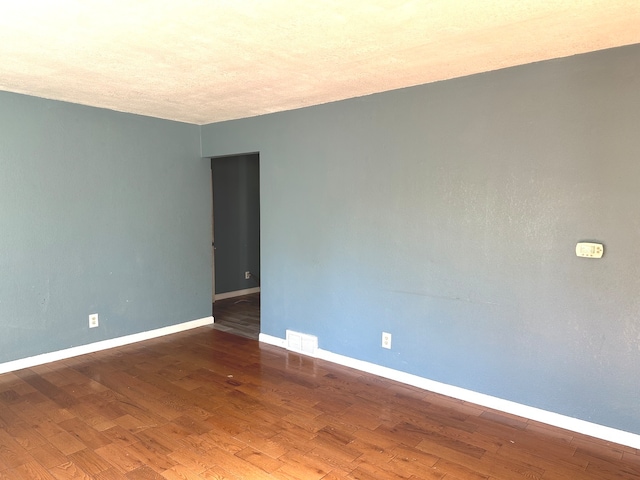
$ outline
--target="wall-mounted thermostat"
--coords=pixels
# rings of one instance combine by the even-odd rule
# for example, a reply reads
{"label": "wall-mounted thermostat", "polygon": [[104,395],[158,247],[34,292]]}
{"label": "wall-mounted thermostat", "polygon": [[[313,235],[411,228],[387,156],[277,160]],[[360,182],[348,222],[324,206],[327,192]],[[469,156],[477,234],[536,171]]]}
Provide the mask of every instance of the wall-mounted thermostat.
{"label": "wall-mounted thermostat", "polygon": [[603,245],[598,243],[593,243],[581,242],[576,244],[576,254],[578,257],[597,258],[601,258],[604,250]]}

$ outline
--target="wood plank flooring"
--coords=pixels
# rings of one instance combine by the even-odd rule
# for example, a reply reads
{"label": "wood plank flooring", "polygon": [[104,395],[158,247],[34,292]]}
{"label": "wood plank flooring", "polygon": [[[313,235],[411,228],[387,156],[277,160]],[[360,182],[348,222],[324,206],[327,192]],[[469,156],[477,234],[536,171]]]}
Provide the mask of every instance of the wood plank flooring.
{"label": "wood plank flooring", "polygon": [[268,479],[333,480],[337,479],[552,480],[640,479],[640,456],[636,449],[612,444],[494,411],[311,358],[208,327],[190,331],[2,375],[0,375],[0,479]]}
{"label": "wood plank flooring", "polygon": [[213,305],[213,312],[215,320],[214,327],[215,329],[258,340],[260,331],[260,293],[253,294],[230,298],[216,301]]}

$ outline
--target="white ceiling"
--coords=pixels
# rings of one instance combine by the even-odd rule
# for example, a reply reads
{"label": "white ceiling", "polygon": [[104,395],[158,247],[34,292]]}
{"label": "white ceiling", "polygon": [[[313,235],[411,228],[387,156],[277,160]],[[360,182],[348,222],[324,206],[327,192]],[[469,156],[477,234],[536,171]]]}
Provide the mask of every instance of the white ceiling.
{"label": "white ceiling", "polygon": [[151,116],[201,124],[280,111],[553,58],[640,42],[640,0],[261,0],[0,0],[0,89]]}

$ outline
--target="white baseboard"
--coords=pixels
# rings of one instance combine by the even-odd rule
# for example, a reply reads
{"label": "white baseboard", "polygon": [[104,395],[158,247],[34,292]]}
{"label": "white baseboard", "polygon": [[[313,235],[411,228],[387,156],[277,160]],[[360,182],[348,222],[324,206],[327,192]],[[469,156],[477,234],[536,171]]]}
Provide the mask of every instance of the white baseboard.
{"label": "white baseboard", "polygon": [[[415,375],[323,350],[317,349],[315,357],[334,363],[417,387],[422,389],[529,419],[604,440],[634,448],[640,448],[640,435],[608,427],[518,403],[435,381]],[[259,337],[259,341],[282,348],[287,348],[286,340],[261,333]]]}
{"label": "white baseboard", "polygon": [[73,357],[134,343],[188,330],[199,327],[213,324],[213,317],[210,316],[199,319],[144,332],[79,346],[7,362],[0,364],[0,374],[44,364]]}
{"label": "white baseboard", "polygon": [[259,341],[265,343],[286,349],[286,340],[278,337],[276,337],[262,333],[260,333],[259,336]]}
{"label": "white baseboard", "polygon": [[217,300],[221,300],[229,298],[251,294],[260,292],[260,287],[254,287],[248,289],[238,290],[219,294],[215,294],[214,299]]}

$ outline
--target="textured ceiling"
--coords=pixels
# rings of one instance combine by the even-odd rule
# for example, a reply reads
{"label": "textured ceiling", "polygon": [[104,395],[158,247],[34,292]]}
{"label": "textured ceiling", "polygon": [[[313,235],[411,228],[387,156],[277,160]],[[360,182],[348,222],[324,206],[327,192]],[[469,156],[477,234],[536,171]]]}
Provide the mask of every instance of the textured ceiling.
{"label": "textured ceiling", "polygon": [[304,0],[4,0],[0,2],[0,89],[145,115],[199,124],[257,115],[306,106],[522,64],[640,42],[640,1],[636,0]]}

